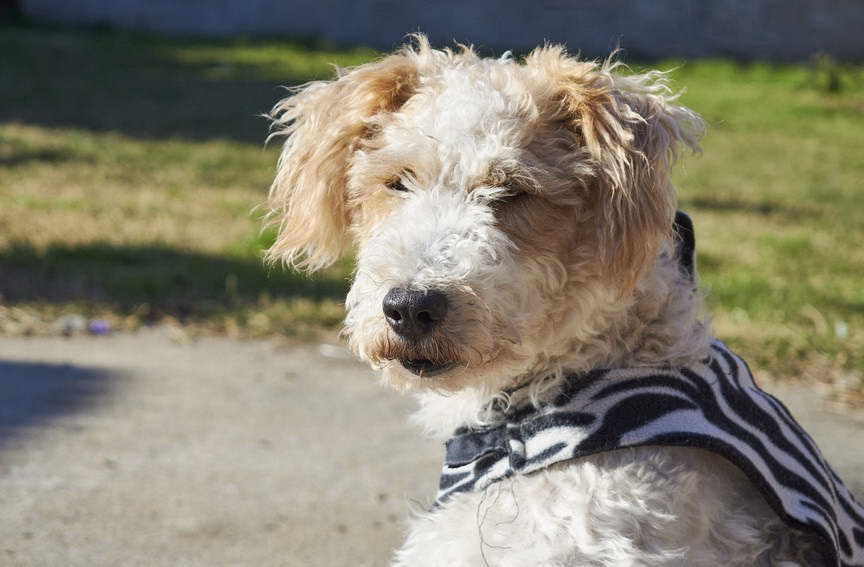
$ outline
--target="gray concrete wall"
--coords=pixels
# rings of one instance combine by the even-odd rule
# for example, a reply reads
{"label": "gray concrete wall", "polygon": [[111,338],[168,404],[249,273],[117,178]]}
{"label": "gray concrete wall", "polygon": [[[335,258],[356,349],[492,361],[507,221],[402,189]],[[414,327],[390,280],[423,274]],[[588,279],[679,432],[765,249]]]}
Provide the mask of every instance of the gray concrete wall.
{"label": "gray concrete wall", "polygon": [[22,0],[23,13],[36,20],[78,24],[107,24],[121,28],[179,35],[225,36],[242,34],[252,36],[294,35],[317,37],[344,44],[363,44],[387,50],[400,42],[406,33],[419,30],[428,34],[436,45],[455,40],[498,49],[527,49],[547,40],[566,43],[572,51],[580,50],[587,55],[603,55],[619,43],[633,56],[668,57],[729,56],[748,59],[801,60],[821,51],[842,59],[864,60],[864,0],[535,0],[439,0],[435,2],[415,0]]}

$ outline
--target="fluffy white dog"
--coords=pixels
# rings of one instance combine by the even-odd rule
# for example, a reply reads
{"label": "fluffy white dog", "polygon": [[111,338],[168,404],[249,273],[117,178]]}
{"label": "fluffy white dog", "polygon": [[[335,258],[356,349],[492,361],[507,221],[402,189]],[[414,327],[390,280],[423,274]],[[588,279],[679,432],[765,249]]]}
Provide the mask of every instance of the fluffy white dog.
{"label": "fluffy white dog", "polygon": [[[578,61],[556,45],[538,48],[522,60],[480,58],[469,48],[436,51],[419,35],[413,45],[374,62],[341,73],[335,80],[306,84],[273,109],[277,132],[288,136],[271,193],[269,210],[280,231],[269,257],[311,271],[325,266],[356,246],[356,275],[347,300],[346,333],[353,351],[382,371],[385,381],[420,398],[417,421],[439,438],[463,435],[455,454],[495,437],[463,438],[477,432],[491,432],[516,409],[541,412],[571,401],[573,384],[597,369],[687,369],[719,356],[690,275],[680,267],[672,225],[677,199],[669,177],[679,146],[695,149],[704,124],[697,114],[674,103],[661,73],[620,74],[616,64]],[[431,510],[414,518],[406,543],[395,555],[396,566],[729,566],[822,564],[818,536],[791,526],[758,488],[753,475],[706,448],[637,444],[556,461],[533,472],[505,471],[442,497]],[[469,470],[475,481],[490,467],[451,462],[451,470]],[[518,470],[532,450],[510,439],[504,452],[523,450]],[[578,422],[552,432],[578,435]],[[478,455],[493,454],[502,447],[479,448]]]}

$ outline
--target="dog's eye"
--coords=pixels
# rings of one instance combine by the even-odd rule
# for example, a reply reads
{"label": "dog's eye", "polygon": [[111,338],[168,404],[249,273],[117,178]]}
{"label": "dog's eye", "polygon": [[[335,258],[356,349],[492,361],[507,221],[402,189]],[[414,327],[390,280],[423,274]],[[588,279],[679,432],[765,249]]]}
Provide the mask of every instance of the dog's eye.
{"label": "dog's eye", "polygon": [[392,180],[386,184],[387,188],[393,191],[404,192],[409,192],[409,190],[404,184],[400,178],[395,178],[397,179]]}

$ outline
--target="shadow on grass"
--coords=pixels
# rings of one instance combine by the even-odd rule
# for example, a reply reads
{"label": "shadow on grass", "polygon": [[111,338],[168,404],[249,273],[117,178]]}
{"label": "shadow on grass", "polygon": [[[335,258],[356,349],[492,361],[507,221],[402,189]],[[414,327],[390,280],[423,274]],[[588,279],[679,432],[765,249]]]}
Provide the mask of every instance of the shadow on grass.
{"label": "shadow on grass", "polygon": [[851,316],[857,316],[864,315],[864,300],[849,300],[830,295],[823,292],[816,292],[822,303],[829,305],[841,314],[840,318]]}
{"label": "shadow on grass", "polygon": [[32,302],[49,303],[95,303],[107,305],[122,313],[139,312],[144,306],[147,316],[157,317],[168,315],[181,319],[205,317],[270,299],[301,298],[317,301],[328,299],[343,300],[348,286],[346,270],[335,268],[314,279],[276,267],[269,269],[263,265],[260,259],[207,254],[154,245],[142,246],[95,244],[80,246],[56,245],[40,251],[27,244],[13,244],[0,252],[0,292],[7,305]]}
{"label": "shadow on grass", "polygon": [[32,428],[61,415],[87,410],[105,399],[116,376],[103,370],[69,365],[45,364],[41,363],[0,361],[0,450]]}
{"label": "shadow on grass", "polygon": [[764,216],[779,216],[791,220],[811,218],[821,212],[814,207],[799,206],[776,202],[766,201],[749,201],[733,198],[723,198],[712,196],[699,196],[697,197],[682,197],[681,202],[684,207],[724,213],[749,213]]}
{"label": "shadow on grass", "polygon": [[0,167],[17,167],[34,161],[52,163],[60,163],[73,160],[71,153],[58,150],[46,149],[42,150],[22,150],[14,151],[14,153],[0,154]]}
{"label": "shadow on grass", "polygon": [[[296,42],[258,42],[250,45],[271,46],[273,52],[267,61],[220,61],[219,53],[205,57],[184,57],[184,49],[203,51],[248,46],[240,40],[173,40],[140,34],[56,29],[50,27],[0,24],[0,78],[0,122],[17,122],[50,127],[68,127],[99,131],[112,131],[143,139],[178,137],[195,140],[228,139],[262,145],[267,135],[268,122],[259,115],[270,110],[274,103],[285,95],[280,85],[301,83],[331,72],[323,65],[302,64],[314,53],[312,49]],[[279,64],[281,49],[298,64]]]}

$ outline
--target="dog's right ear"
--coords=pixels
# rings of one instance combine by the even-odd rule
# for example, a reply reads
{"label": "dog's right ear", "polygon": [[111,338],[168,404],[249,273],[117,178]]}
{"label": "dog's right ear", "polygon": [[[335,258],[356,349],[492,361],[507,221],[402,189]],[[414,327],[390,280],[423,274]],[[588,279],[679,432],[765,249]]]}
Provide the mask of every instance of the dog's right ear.
{"label": "dog's right ear", "polygon": [[418,59],[430,50],[425,37],[417,36],[417,49],[408,47],[383,59],[356,67],[332,81],[313,82],[298,88],[293,95],[279,102],[271,113],[276,135],[287,135],[287,139],[278,162],[277,171],[268,199],[268,220],[279,229],[276,241],[267,252],[267,259],[310,271],[328,266],[340,257],[349,245],[348,230],[350,215],[346,202],[346,175],[351,156],[365,137],[371,135],[369,124],[372,117],[384,112],[394,112],[412,96],[418,77]]}

